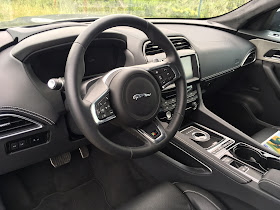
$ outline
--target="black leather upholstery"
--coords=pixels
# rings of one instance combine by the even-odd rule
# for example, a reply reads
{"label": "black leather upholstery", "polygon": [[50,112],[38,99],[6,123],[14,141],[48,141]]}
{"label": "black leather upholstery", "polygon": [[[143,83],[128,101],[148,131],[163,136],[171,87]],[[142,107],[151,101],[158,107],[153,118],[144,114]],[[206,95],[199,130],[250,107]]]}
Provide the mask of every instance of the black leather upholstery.
{"label": "black leather upholstery", "polygon": [[280,199],[280,171],[275,169],[271,169],[266,173],[264,174],[262,178],[259,182],[259,187],[263,190],[276,197],[279,199]]}
{"label": "black leather upholstery", "polygon": [[212,195],[204,190],[194,186],[188,184],[178,183],[173,184],[169,183],[164,183],[143,194],[142,194],[130,202],[119,208],[119,210],[165,210],[163,209],[170,210],[205,210],[226,210],[225,206],[220,202]]}
{"label": "black leather upholstery", "polygon": [[261,143],[271,136],[276,132],[277,132],[278,129],[275,127],[267,127],[269,128],[265,128],[262,130],[253,135],[252,138],[260,143]]}

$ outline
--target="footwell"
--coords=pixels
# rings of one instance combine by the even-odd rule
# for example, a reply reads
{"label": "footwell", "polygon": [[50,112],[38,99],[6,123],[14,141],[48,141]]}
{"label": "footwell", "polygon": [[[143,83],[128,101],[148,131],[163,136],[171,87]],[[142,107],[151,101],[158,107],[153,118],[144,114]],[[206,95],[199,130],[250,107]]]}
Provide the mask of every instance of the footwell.
{"label": "footwell", "polygon": [[101,209],[113,209],[131,199],[156,184],[155,180],[135,166],[131,160],[118,159],[104,153],[91,146],[89,158],[82,159],[78,151],[72,153],[72,161],[68,164],[57,168],[53,168],[48,160],[11,173],[0,176],[0,191],[3,202],[7,210],[75,210],[79,209],[84,210]]}

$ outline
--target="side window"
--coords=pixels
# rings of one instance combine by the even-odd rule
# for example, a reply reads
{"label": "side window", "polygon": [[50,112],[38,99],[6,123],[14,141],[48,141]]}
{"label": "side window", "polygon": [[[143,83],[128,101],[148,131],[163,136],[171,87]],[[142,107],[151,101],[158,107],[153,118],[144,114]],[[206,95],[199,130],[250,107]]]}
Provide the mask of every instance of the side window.
{"label": "side window", "polygon": [[280,32],[280,7],[275,13],[271,21],[271,23],[269,29],[270,30],[278,32]]}

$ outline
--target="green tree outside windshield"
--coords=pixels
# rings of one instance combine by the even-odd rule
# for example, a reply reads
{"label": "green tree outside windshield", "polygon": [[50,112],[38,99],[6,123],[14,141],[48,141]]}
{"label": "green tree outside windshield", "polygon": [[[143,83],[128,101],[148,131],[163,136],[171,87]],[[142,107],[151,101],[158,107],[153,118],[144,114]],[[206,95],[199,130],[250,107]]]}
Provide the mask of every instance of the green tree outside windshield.
{"label": "green tree outside windshield", "polygon": [[[152,18],[197,18],[199,13],[199,18],[206,18],[218,16],[229,12],[248,2],[250,0],[168,0],[94,0],[1,0],[0,15],[0,21],[9,21],[20,17],[33,16],[38,16],[58,14],[86,14],[94,16],[102,16],[110,14],[131,14],[143,17]],[[201,2],[201,7],[199,12],[199,6]]]}

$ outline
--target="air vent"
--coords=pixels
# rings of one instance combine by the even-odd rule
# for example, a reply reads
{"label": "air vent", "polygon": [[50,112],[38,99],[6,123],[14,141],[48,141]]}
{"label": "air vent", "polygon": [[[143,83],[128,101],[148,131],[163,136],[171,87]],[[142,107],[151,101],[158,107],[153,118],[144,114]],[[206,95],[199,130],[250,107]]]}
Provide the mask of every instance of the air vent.
{"label": "air vent", "polygon": [[150,42],[146,44],[145,49],[145,54],[148,55],[153,55],[164,52],[160,47],[156,45],[151,42]]}
{"label": "air vent", "polygon": [[1,115],[0,116],[0,139],[6,137],[15,135],[37,129],[42,127],[42,125],[34,121],[29,119],[22,116],[17,115],[13,114],[3,114]]}
{"label": "air vent", "polygon": [[[191,49],[191,45],[190,44],[185,38],[178,37],[177,37],[170,38],[171,41],[177,50],[190,49]],[[144,46],[144,51],[146,56],[154,55],[159,53],[163,53],[164,52],[159,46],[152,43],[153,42],[148,41]]]}
{"label": "air vent", "polygon": [[171,41],[177,50],[188,49],[192,48],[191,47],[189,42],[184,38],[171,38]]}
{"label": "air vent", "polygon": [[251,52],[246,56],[246,58],[244,60],[243,64],[240,66],[244,66],[252,63],[256,60],[256,51],[255,50]]}

